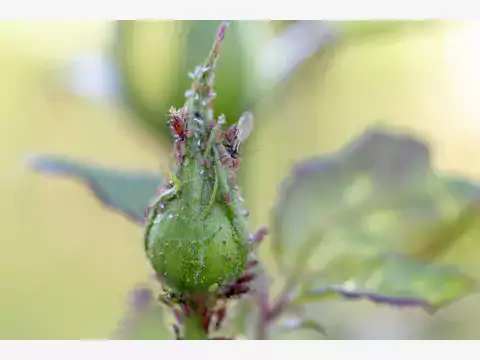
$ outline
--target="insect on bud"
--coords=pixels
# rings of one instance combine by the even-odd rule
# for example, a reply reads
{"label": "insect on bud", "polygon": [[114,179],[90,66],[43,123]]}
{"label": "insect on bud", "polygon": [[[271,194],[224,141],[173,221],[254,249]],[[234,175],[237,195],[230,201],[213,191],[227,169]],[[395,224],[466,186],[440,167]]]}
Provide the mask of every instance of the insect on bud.
{"label": "insect on bud", "polygon": [[[220,116],[214,122],[213,110],[208,108],[204,90],[209,89],[208,94],[212,95],[213,71],[220,46],[217,42],[205,66],[197,68],[193,75],[194,83],[187,97],[187,103],[178,112],[173,106],[170,110],[170,126],[175,139],[173,147],[179,159],[165,183],[172,185],[162,187],[148,211],[145,232],[145,249],[149,260],[157,275],[174,293],[184,295],[191,299],[216,297],[227,286],[244,274],[249,255],[252,250],[251,236],[246,225],[246,218],[240,208],[242,201],[237,190],[236,179],[230,176],[232,163],[238,164],[237,156],[240,144],[245,141],[252,129],[253,121],[251,116],[243,116],[238,123],[227,130],[224,116]],[[248,292],[248,287],[244,284],[237,284],[230,290],[232,296]],[[207,332],[213,313],[207,312],[203,316],[205,330]],[[187,307],[182,310],[185,315],[193,309]],[[222,35],[216,41],[221,41]]]}

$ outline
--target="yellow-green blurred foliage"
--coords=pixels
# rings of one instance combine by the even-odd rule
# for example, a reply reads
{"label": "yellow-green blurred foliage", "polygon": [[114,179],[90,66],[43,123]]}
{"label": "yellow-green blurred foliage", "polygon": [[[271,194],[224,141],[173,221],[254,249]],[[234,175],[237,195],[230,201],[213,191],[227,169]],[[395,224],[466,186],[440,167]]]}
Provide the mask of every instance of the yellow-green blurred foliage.
{"label": "yellow-green blurred foliage", "polygon": [[[148,280],[149,272],[141,241],[142,229],[101,206],[84,185],[60,178],[51,178],[31,173],[25,169],[25,157],[32,153],[62,154],[126,169],[142,169],[156,171],[167,166],[169,159],[164,149],[127,119],[133,115],[124,107],[94,103],[68,92],[62,85],[59,76],[72,56],[87,51],[109,51],[112,24],[104,22],[1,22],[0,27],[0,200],[0,339],[67,339],[108,337],[125,310],[125,296],[134,283]],[[409,127],[423,135],[432,143],[435,163],[440,169],[455,171],[473,177],[480,177],[477,155],[480,151],[480,103],[476,99],[480,86],[479,61],[480,24],[476,23],[446,23],[422,31],[405,29],[396,33],[340,43],[312,62],[292,79],[287,91],[275,99],[262,102],[254,109],[256,116],[256,131],[249,143],[244,165],[248,201],[254,226],[266,223],[280,183],[294,161],[308,155],[335,150],[374,121]],[[463,268],[473,275],[480,270],[475,254],[468,250],[455,256],[455,261],[464,260]],[[167,47],[164,59],[158,59],[166,69],[172,68]],[[159,44],[170,44],[172,33],[167,29]],[[261,249],[268,260],[268,245]]]}
{"label": "yellow-green blurred foliage", "polygon": [[126,113],[124,109],[92,104],[63,90],[58,76],[73,54],[104,48],[109,34],[109,23],[90,22],[1,22],[0,26],[1,72],[0,137],[1,150],[0,190],[1,194],[0,279],[0,338],[39,338],[56,339],[105,338],[109,335],[124,312],[126,292],[138,281],[146,281],[148,274],[148,268],[140,246],[141,228],[99,206],[86,187],[69,180],[39,176],[25,170],[26,156],[32,153],[58,153],[125,168],[159,170],[162,156],[152,140],[139,136],[135,127],[126,121]]}

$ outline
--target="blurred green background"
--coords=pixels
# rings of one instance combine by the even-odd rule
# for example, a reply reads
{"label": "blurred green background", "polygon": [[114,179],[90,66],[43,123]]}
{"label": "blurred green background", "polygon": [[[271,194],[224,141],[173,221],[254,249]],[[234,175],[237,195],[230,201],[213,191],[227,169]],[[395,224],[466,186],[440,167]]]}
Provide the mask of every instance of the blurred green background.
{"label": "blurred green background", "polygon": [[[189,84],[187,73],[208,54],[218,22],[148,21],[136,22],[46,21],[0,21],[0,165],[1,228],[0,233],[0,339],[57,339],[108,338],[125,311],[126,295],[135,284],[149,281],[149,270],[141,243],[142,229],[100,205],[85,186],[67,179],[46,177],[27,170],[24,162],[30,154],[59,154],[129,170],[167,170],[170,162],[169,141],[165,115],[171,105],[180,107]],[[243,110],[254,111],[256,130],[245,146],[241,176],[253,228],[267,223],[281,182],[294,162],[309,155],[334,151],[371,124],[381,122],[411,129],[430,142],[436,168],[480,179],[478,156],[480,149],[480,103],[476,97],[480,90],[480,22],[347,22],[323,24],[313,22],[246,22],[234,23],[226,40],[217,76],[217,113],[225,112],[230,123],[235,122]],[[335,338],[480,338],[480,297],[471,295],[432,318],[416,310],[395,310],[364,303],[342,303],[325,305],[321,316]],[[480,276],[480,264],[475,255],[479,248],[458,245],[448,257],[471,276]],[[272,263],[267,242],[260,250],[269,267]],[[304,332],[298,338],[310,337]]]}

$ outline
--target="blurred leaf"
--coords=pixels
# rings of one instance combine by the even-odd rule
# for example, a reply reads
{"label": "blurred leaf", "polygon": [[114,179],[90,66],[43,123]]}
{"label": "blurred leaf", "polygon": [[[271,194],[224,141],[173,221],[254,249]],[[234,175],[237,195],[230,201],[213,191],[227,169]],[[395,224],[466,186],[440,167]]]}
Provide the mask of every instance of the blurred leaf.
{"label": "blurred leaf", "polygon": [[480,185],[476,182],[469,180],[451,176],[444,176],[445,183],[446,183],[450,191],[458,200],[466,203],[475,200],[480,200]]}
{"label": "blurred leaf", "polygon": [[388,35],[393,35],[397,32],[408,29],[413,29],[417,31],[423,30],[433,26],[437,26],[443,23],[443,21],[433,20],[435,21],[429,20],[352,20],[350,21],[331,21],[331,23],[338,26],[341,35],[347,40],[368,40],[369,37],[376,37]]}
{"label": "blurred leaf", "polygon": [[480,230],[478,226],[480,223],[480,202],[472,196],[472,202],[461,210],[453,219],[446,219],[442,222],[428,222],[410,232],[409,236],[409,240],[414,242],[416,241],[424,243],[426,245],[417,249],[414,254],[415,258],[427,260],[438,257],[451,249],[455,242],[461,239],[466,235],[472,235],[476,236],[480,235]]}
{"label": "blurred leaf", "polygon": [[276,326],[271,331],[273,336],[298,330],[312,330],[324,336],[327,336],[327,334],[324,327],[313,320],[291,319]]}
{"label": "blurred leaf", "polygon": [[[469,207],[468,198],[457,196],[451,192],[453,186],[451,182],[436,175],[430,168],[429,150],[426,145],[412,135],[388,130],[377,126],[368,130],[344,148],[333,154],[302,161],[293,168],[291,176],[285,183],[273,219],[273,247],[282,266],[297,268],[306,266],[309,258],[317,270],[324,268],[331,260],[346,254],[356,254],[360,259],[387,251],[400,251],[425,260],[435,259],[448,249],[480,219],[480,215],[475,207]],[[319,244],[323,245],[318,251],[314,250]]]}
{"label": "blurred leaf", "polygon": [[[429,27],[443,23],[443,21],[421,20],[340,20],[336,21],[332,20],[330,21],[325,21],[340,31],[340,35],[346,40],[355,39],[364,39],[370,37],[378,37],[378,36],[394,34],[399,31],[411,28],[412,29],[420,29]],[[270,21],[271,24],[276,33],[280,33],[299,22],[307,22],[302,20],[298,20],[294,21]]]}
{"label": "blurred leaf", "polygon": [[414,306],[420,306],[431,313],[443,306],[447,305],[474,290],[475,282],[454,267],[440,266],[410,259],[405,257],[389,255],[360,261],[355,257],[349,264],[345,256],[342,261],[337,262],[337,271],[341,268],[342,264],[346,264],[349,270],[342,273],[330,271],[321,274],[307,285],[311,288],[305,291],[293,302],[293,306],[311,302],[322,301],[336,296],[340,296],[347,299],[367,299],[376,303],[383,303],[399,307]]}
{"label": "blurred leaf", "polygon": [[135,120],[142,122],[148,130],[154,132],[154,136],[169,136],[165,115],[172,104],[167,85],[174,81],[173,76],[168,77],[164,72],[172,62],[172,53],[178,52],[165,37],[169,37],[176,23],[169,21],[116,21],[116,38],[114,50],[115,59],[119,69],[119,78],[121,94],[126,105],[130,107],[137,116]]}
{"label": "blurred leaf", "polygon": [[[218,21],[119,21],[115,52],[120,71],[122,89],[126,102],[138,115],[138,119],[158,136],[169,137],[171,133],[166,125],[166,114],[171,105],[179,107],[185,103],[185,93],[192,85],[188,73],[193,72],[194,68],[204,62],[210,51],[219,23]],[[244,59],[246,50],[241,37],[241,27],[233,21],[228,31],[228,41],[224,42],[216,73],[215,88],[218,97],[215,101],[215,109],[218,115],[224,112],[228,123],[235,123],[246,108],[246,81],[255,81],[247,72]],[[164,38],[170,36],[170,44],[163,46],[154,40]],[[162,72],[163,63],[174,64],[168,72]]]}
{"label": "blurred leaf", "polygon": [[106,168],[97,165],[89,164],[84,164],[78,161],[59,156],[50,156],[46,155],[33,157],[30,162],[30,167],[39,172],[72,177],[75,179],[84,181],[98,199],[105,205],[126,216],[131,220],[139,224],[143,224],[145,210],[149,204],[149,200],[155,195],[156,190],[162,182],[162,175],[146,172],[129,172]]}
{"label": "blurred leaf", "polygon": [[[322,156],[300,162],[293,167],[291,175],[284,183],[273,219],[273,244],[275,252],[288,263],[295,259],[299,247],[308,242],[310,247],[329,240],[336,246],[348,244],[350,251],[352,245],[362,245],[360,249],[371,248],[375,251],[386,246],[394,234],[393,230],[400,230],[408,224],[439,216],[434,203],[425,192],[426,180],[429,169],[429,154],[426,146],[409,135],[392,133],[378,128],[374,128],[367,131],[344,148],[330,155]],[[311,248],[304,247],[306,251],[311,252]]]}
{"label": "blurred leaf", "polygon": [[149,288],[139,287],[132,290],[130,294],[129,308],[126,315],[119,323],[118,327],[112,336],[113,340],[162,340],[173,339],[173,331],[168,329],[165,324],[163,309],[154,298],[153,293]]}

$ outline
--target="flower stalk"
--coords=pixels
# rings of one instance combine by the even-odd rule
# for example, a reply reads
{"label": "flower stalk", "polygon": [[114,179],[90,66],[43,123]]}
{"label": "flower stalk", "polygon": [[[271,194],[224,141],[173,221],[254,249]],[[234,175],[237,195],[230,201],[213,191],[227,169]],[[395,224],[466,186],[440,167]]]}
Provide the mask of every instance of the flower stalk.
{"label": "flower stalk", "polygon": [[245,113],[238,123],[226,129],[224,114],[216,117],[213,110],[215,69],[228,23],[222,22],[211,51],[204,64],[196,67],[193,73],[189,74],[192,79],[192,86],[186,93],[186,103],[178,110],[171,106],[169,123],[174,139],[173,153],[175,163],[164,184],[158,189],[156,197],[146,211],[145,250],[149,260],[166,291],[160,300],[172,309],[177,320],[174,329],[179,339],[195,340],[216,339],[209,335],[220,328],[226,316],[226,305],[229,300],[250,293],[251,283],[255,276],[251,269],[257,264],[252,252],[266,234],[265,227],[254,234],[249,232],[247,221],[248,212],[244,208],[235,173],[239,164],[239,146],[251,131],[252,117],[250,113]]}

